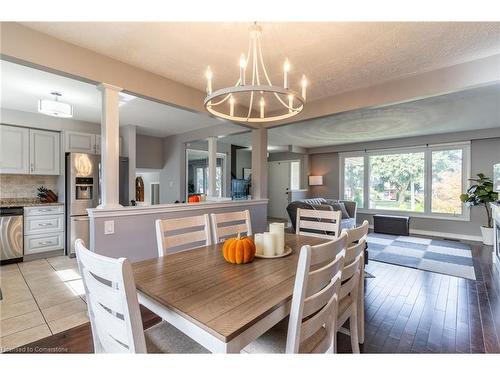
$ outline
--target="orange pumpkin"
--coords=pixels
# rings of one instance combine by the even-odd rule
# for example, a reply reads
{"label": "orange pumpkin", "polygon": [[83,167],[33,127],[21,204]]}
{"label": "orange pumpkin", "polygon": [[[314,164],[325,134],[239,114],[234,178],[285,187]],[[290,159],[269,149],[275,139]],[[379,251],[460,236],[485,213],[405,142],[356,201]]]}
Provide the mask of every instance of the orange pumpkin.
{"label": "orange pumpkin", "polygon": [[188,198],[188,203],[195,203],[200,202],[200,196],[198,195],[190,195]]}
{"label": "orange pumpkin", "polygon": [[230,263],[237,264],[243,264],[248,263],[253,261],[255,255],[256,249],[254,242],[251,238],[247,237],[240,237],[239,232],[237,238],[229,238],[224,242],[223,247],[223,255],[226,261]]}

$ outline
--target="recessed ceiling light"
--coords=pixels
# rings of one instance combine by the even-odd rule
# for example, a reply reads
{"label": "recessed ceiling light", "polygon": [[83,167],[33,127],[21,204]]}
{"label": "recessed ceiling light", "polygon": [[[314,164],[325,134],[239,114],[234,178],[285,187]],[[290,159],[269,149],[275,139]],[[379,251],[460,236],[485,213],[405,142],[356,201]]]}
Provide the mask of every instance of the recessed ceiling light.
{"label": "recessed ceiling light", "polygon": [[73,117],[73,108],[70,104],[58,101],[58,98],[63,95],[58,92],[50,92],[54,96],[54,100],[42,99],[38,100],[38,112],[47,115],[55,117],[68,118]]}

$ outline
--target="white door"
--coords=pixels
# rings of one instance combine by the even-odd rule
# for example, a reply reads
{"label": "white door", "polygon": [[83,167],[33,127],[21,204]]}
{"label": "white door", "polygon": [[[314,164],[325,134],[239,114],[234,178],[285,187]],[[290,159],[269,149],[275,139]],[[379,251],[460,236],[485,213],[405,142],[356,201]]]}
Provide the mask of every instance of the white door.
{"label": "white door", "polygon": [[290,189],[290,161],[282,161],[280,162],[268,162],[268,191],[269,195],[268,212],[268,216],[274,218],[280,218],[287,219],[288,217],[286,210],[289,200],[288,193]]}
{"label": "white door", "polygon": [[44,175],[60,175],[60,135],[56,132],[30,129],[30,158],[31,174]]}
{"label": "white door", "polygon": [[20,127],[1,125],[0,128],[0,173],[13,174],[30,174],[29,163],[29,129]]}
{"label": "white door", "polygon": [[[87,133],[74,132],[70,131],[65,131],[65,152],[91,153],[98,153],[96,149],[97,145],[96,140],[96,135]],[[100,149],[100,135],[99,137],[99,151]]]}

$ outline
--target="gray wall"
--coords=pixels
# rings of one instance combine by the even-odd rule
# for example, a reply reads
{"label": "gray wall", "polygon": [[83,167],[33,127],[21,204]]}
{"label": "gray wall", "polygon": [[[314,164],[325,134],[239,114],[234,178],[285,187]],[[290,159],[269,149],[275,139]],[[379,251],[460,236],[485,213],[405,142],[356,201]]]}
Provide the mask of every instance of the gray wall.
{"label": "gray wall", "polygon": [[239,180],[243,178],[243,168],[246,168],[251,169],[252,159],[252,154],[251,150],[243,149],[240,149],[236,150],[236,176]]}
{"label": "gray wall", "polygon": [[[231,212],[237,210],[249,209],[251,216],[252,230],[255,232],[265,232],[267,224],[267,201],[257,204],[251,204],[245,205],[243,200],[241,204],[236,207],[232,204],[227,207],[223,207],[204,209],[202,204],[199,210],[194,210],[145,214],[110,217],[91,218],[90,224],[91,230],[91,249],[99,254],[115,258],[126,257],[133,262],[157,257],[157,249],[155,227],[155,219],[163,219],[194,216],[209,213]],[[104,222],[108,220],[114,220],[114,234],[110,235],[104,235]]]}
{"label": "gray wall", "polygon": [[[331,146],[322,150],[332,150],[331,152],[317,153],[319,149],[310,149],[311,175],[324,175],[324,186],[314,186],[310,188],[310,196],[317,197],[339,198],[339,152],[356,151],[366,149],[370,149],[411,146],[432,143],[441,143],[471,140],[471,177],[481,172],[491,176],[493,164],[500,162],[500,128],[486,131],[456,133],[436,136],[418,137],[351,145]],[[411,217],[411,229],[416,230],[449,233],[470,236],[480,236],[480,226],[485,224],[484,208],[471,208],[470,221],[460,221]],[[366,219],[372,224],[372,215],[358,213],[358,223]],[[480,136],[492,136],[481,140]]]}
{"label": "gray wall", "polygon": [[159,169],[163,169],[163,145],[164,141],[163,138],[137,134],[136,139],[136,168]]}
{"label": "gray wall", "polygon": [[268,159],[269,162],[279,161],[296,160],[300,160],[300,189],[308,189],[308,177],[310,173],[310,168],[309,155],[305,153],[287,152],[278,152],[276,153],[270,153]]}

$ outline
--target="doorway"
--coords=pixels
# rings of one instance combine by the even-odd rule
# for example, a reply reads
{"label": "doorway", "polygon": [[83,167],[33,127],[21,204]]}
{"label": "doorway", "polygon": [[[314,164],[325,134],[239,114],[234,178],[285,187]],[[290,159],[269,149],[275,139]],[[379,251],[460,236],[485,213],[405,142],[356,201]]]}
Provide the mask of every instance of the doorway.
{"label": "doorway", "polygon": [[289,203],[289,195],[290,191],[299,189],[300,183],[300,161],[295,161],[276,161],[268,162],[268,191],[269,195],[268,214],[269,217],[279,219],[288,219],[288,215],[286,209]]}

